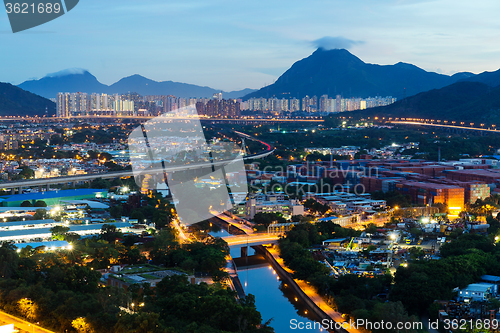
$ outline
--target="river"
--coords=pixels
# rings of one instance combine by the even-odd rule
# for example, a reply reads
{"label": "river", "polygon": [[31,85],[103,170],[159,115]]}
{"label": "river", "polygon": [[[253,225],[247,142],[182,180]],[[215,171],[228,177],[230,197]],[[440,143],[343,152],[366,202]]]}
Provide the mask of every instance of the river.
{"label": "river", "polygon": [[[246,294],[254,294],[257,310],[261,313],[263,322],[272,318],[270,326],[274,328],[276,333],[283,333],[296,331],[307,332],[324,332],[316,322],[316,329],[309,329],[305,330],[293,329],[293,323],[305,325],[309,323],[310,327],[315,327],[311,317],[307,319],[306,309],[303,305],[296,297],[292,290],[280,280],[270,264],[254,268],[238,267],[238,275]],[[240,247],[230,247],[231,256],[234,258],[240,257]],[[218,232],[210,232],[210,234],[216,237],[221,237],[229,235],[224,229]],[[254,250],[250,248],[248,252],[249,255],[254,254]]]}

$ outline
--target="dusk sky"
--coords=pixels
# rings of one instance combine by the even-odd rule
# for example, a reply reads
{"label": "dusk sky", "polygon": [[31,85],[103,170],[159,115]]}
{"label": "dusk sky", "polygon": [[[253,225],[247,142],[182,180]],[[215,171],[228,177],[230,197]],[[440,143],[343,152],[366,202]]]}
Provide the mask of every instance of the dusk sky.
{"label": "dusk sky", "polygon": [[461,71],[480,72],[500,69],[500,0],[465,1],[461,0],[353,0],[349,1],[327,0],[298,1],[292,0],[254,0],[250,1],[226,0],[82,0],[71,12],[55,20],[24,32],[13,34],[5,11],[0,14],[0,81],[16,84],[68,68],[83,68],[88,70],[103,83],[111,84],[125,76],[139,74],[158,81],[169,80],[207,86],[228,91],[246,88],[259,88],[274,81],[296,61],[308,56],[320,45],[330,48],[346,48],[366,63],[393,64],[400,61],[414,64],[426,70],[449,74]]}

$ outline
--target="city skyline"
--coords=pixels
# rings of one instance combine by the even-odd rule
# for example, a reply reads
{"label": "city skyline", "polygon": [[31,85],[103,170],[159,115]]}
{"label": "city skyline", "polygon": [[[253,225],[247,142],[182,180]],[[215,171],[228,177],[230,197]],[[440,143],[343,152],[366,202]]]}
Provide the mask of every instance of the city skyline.
{"label": "city skyline", "polygon": [[85,68],[98,77],[103,83],[110,84],[125,76],[137,73],[157,81],[169,80],[207,86],[228,91],[249,88],[256,89],[273,82],[297,60],[309,56],[319,45],[328,48],[346,48],[367,63],[392,64],[400,61],[414,64],[426,70],[449,74],[461,71],[477,73],[500,69],[499,47],[490,42],[498,36],[495,13],[500,5],[492,0],[472,4],[445,0],[435,1],[390,1],[376,5],[364,0],[355,4],[321,2],[284,4],[284,2],[240,4],[218,1],[190,3],[173,2],[165,3],[154,0],[143,3],[128,1],[108,1],[104,3],[90,0],[82,3],[71,12],[58,19],[25,32],[12,35],[6,14],[0,16],[0,27],[3,43],[7,49],[0,57],[3,64],[1,81],[16,84],[69,68]]}

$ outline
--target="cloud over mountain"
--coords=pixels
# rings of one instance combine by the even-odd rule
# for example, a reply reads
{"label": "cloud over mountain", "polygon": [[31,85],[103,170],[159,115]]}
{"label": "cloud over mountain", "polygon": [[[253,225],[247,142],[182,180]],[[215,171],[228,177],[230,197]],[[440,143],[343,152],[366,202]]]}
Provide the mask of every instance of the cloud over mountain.
{"label": "cloud over mountain", "polygon": [[336,37],[326,36],[315,40],[310,43],[316,48],[321,48],[326,50],[341,49],[348,49],[355,45],[364,44],[364,41],[357,41],[338,36]]}

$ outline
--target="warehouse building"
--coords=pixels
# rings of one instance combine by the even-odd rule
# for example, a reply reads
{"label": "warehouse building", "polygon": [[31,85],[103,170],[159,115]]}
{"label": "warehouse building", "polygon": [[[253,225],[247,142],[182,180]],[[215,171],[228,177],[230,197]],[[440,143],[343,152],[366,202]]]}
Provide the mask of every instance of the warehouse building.
{"label": "warehouse building", "polygon": [[63,201],[80,200],[87,200],[103,198],[107,198],[107,190],[103,189],[73,189],[69,190],[46,191],[37,193],[29,193],[13,195],[0,196],[0,207],[20,207],[23,202],[28,201],[33,205],[38,201],[44,201],[49,206],[60,205]]}

